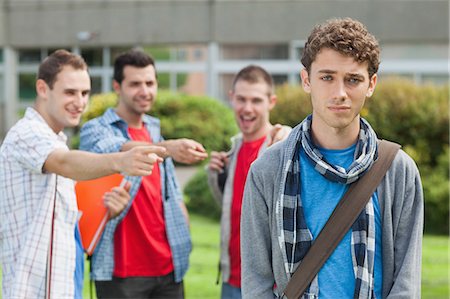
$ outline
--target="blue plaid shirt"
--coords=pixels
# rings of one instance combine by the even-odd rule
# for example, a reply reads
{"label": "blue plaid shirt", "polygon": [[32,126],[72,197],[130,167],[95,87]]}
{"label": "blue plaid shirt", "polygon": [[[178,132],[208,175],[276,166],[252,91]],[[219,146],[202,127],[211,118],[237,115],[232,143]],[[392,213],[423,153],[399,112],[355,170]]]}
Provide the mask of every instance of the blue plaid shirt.
{"label": "blue plaid shirt", "polygon": [[[192,247],[188,225],[182,212],[180,204],[182,197],[180,189],[176,179],[174,166],[171,158],[166,158],[164,162],[159,164],[160,169],[164,215],[167,235],[172,254],[174,268],[175,282],[181,282],[188,268],[189,257]],[[110,108],[103,115],[88,122],[81,128],[80,139],[80,149],[98,153],[110,153],[120,151],[123,144],[131,140],[128,131],[128,124],[118,116],[114,110]],[[96,280],[111,280],[114,267],[114,233],[117,225],[127,213],[141,184],[141,176],[126,177],[132,184],[130,191],[131,200],[125,210],[117,217],[108,222],[92,257],[91,279]],[[155,118],[144,114],[143,121],[152,138],[153,142],[157,143],[163,140],[160,131],[160,121]]]}

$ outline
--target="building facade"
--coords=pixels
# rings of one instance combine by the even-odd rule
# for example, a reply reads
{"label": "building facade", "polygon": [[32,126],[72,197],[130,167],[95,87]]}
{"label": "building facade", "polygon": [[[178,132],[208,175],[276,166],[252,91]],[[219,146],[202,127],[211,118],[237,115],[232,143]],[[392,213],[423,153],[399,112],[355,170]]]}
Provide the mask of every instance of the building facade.
{"label": "building facade", "polygon": [[234,73],[241,68],[251,63],[259,64],[268,69],[277,83],[298,84],[301,65],[299,58],[305,39],[314,25],[332,17],[351,17],[362,21],[379,40],[382,47],[381,81],[391,75],[407,77],[418,83],[447,84],[449,77],[448,63],[449,47],[449,2],[440,0],[412,0],[396,1],[374,0],[329,0],[323,1],[289,0],[128,0],[0,0],[0,140],[8,128],[17,120],[19,111],[33,102],[35,95],[34,86],[36,71],[41,60],[55,49],[64,48],[81,54],[89,64],[94,93],[112,91],[112,62],[116,54],[133,47],[140,47],[156,58],[160,86],[193,94],[206,94],[224,101]]}

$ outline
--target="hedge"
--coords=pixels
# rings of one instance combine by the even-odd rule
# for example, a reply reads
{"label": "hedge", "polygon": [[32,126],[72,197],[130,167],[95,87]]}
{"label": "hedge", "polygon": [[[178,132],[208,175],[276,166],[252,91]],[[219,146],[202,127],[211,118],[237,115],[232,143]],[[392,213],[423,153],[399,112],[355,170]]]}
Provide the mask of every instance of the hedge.
{"label": "hedge", "polygon": [[[448,234],[449,230],[449,105],[448,100],[449,86],[438,87],[430,85],[420,86],[408,81],[392,78],[379,82],[373,96],[367,102],[361,113],[372,125],[379,137],[400,143],[405,151],[414,158],[420,170],[423,184],[425,200],[425,231],[431,233]],[[208,151],[215,150],[227,150],[230,145],[230,137],[236,133],[237,129],[231,109],[213,98],[190,96],[161,90],[152,109],[151,114],[160,118],[163,136],[168,139],[184,137],[194,139],[202,143]],[[278,103],[271,113],[271,122],[295,126],[312,111],[309,96],[298,86],[284,85],[277,87]],[[192,211],[203,213],[217,218],[220,210],[207,189],[206,175],[202,167],[185,188],[185,194],[188,198],[188,208]],[[104,112],[107,107],[115,106],[117,99],[113,93],[93,96],[88,109],[83,118],[83,122]]]}
{"label": "hedge", "polygon": [[[389,78],[378,83],[375,93],[367,102],[361,113],[372,125],[379,137],[400,143],[408,154],[414,158],[421,174],[424,192],[425,204],[425,232],[430,233],[449,234],[449,187],[450,183],[449,174],[449,105],[448,100],[449,86],[416,85],[409,81],[395,78]],[[301,86],[282,85],[277,88],[278,101],[276,106],[271,112],[271,122],[295,126],[306,116],[311,113],[311,107],[309,95],[304,92]],[[204,176],[204,170],[199,170],[200,174],[187,184],[186,190],[193,184],[206,188],[206,182],[199,182],[198,177]],[[189,196],[202,198],[207,195],[192,192]]]}
{"label": "hedge", "polygon": [[[155,103],[149,114],[160,119],[162,136],[166,139],[187,138],[193,139],[201,143],[205,147],[208,152],[212,150],[225,150],[229,148],[230,144],[230,137],[237,132],[237,128],[232,111],[222,103],[214,99],[204,96],[193,96],[162,90],[158,93]],[[116,106],[118,96],[114,93],[106,93],[92,96],[87,109],[83,115],[82,120],[82,124],[91,119],[99,116],[103,114],[107,108]],[[73,147],[77,147],[78,141],[78,136],[73,136]]]}

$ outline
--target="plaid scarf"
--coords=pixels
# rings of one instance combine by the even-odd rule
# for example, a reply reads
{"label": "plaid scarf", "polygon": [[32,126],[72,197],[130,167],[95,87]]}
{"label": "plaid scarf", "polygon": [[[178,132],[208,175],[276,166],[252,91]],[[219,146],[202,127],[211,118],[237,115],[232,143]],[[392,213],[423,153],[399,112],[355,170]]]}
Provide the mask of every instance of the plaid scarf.
{"label": "plaid scarf", "polygon": [[[279,234],[280,246],[286,253],[285,268],[286,273],[291,276],[308,251],[312,243],[312,235],[306,224],[300,194],[300,150],[303,149],[307,157],[317,171],[327,179],[331,181],[347,185],[356,181],[365,174],[377,157],[377,136],[366,120],[361,118],[359,138],[356,147],[354,160],[347,171],[341,167],[329,164],[311,141],[311,130],[312,114],[293,130],[295,146],[293,154],[289,154],[285,170],[285,178],[284,191],[277,204],[279,213],[282,213],[282,228]],[[373,287],[373,270],[375,250],[375,228],[373,203],[370,201],[358,217],[352,227],[351,242],[353,267],[356,280],[354,298],[374,298]],[[313,298],[319,294],[317,274],[302,298]]]}

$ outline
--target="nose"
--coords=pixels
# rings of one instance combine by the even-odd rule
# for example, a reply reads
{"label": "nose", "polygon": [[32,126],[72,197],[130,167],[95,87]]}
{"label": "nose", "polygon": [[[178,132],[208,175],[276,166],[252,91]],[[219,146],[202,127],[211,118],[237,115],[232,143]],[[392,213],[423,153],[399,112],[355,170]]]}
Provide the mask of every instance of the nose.
{"label": "nose", "polygon": [[140,84],[139,93],[141,95],[145,95],[145,96],[149,94],[151,90],[151,87],[147,86],[147,84],[142,84],[141,86]]}
{"label": "nose", "polygon": [[252,109],[252,105],[251,101],[246,101],[243,103],[242,110],[245,111],[251,111]]}
{"label": "nose", "polygon": [[80,92],[76,97],[76,99],[74,103],[78,108],[84,108],[87,104],[89,96],[88,94],[84,94]]}
{"label": "nose", "polygon": [[346,89],[345,82],[337,81],[334,87],[334,93],[333,98],[337,100],[344,100],[347,98],[347,94]]}

